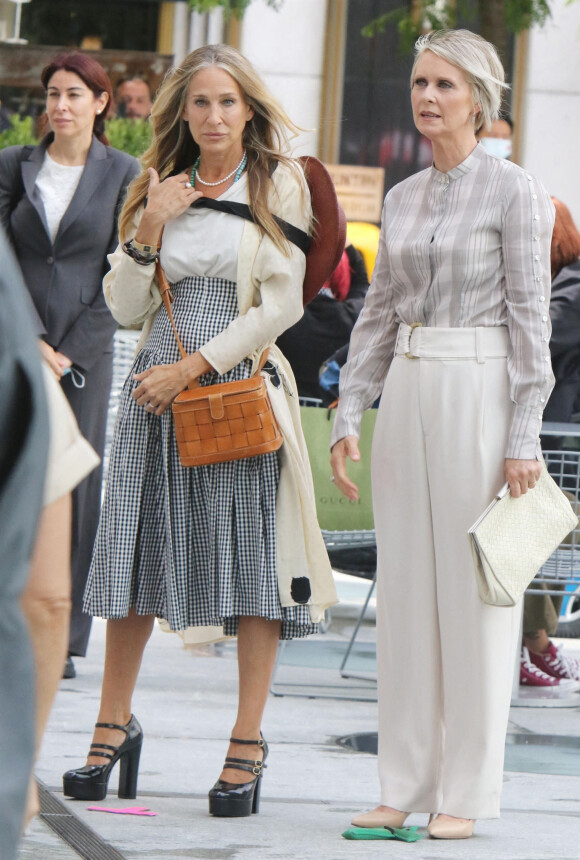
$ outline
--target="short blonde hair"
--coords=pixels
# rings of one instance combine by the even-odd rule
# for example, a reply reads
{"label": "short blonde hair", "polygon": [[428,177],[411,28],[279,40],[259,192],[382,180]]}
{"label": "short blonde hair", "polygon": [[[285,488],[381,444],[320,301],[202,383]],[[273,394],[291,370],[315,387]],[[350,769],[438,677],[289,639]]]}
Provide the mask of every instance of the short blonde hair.
{"label": "short blonde hair", "polygon": [[411,88],[413,84],[418,60],[425,51],[430,51],[460,69],[464,74],[472,92],[474,106],[479,104],[480,110],[474,126],[477,135],[484,127],[489,128],[492,122],[498,118],[502,99],[503,90],[508,89],[509,85],[505,83],[505,72],[495,47],[482,37],[470,31],[461,29],[456,30],[450,29],[430,32],[420,37],[415,44],[415,58],[411,74]]}

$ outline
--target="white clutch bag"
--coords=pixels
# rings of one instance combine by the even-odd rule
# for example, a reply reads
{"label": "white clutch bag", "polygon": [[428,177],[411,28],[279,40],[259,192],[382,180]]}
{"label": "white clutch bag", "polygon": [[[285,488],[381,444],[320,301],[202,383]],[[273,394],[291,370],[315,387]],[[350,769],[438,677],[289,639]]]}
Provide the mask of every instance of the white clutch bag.
{"label": "white clutch bag", "polygon": [[544,463],[541,475],[535,487],[517,499],[512,497],[506,484],[468,532],[474,560],[479,594],[482,601],[488,604],[500,606],[513,606],[522,595],[536,574],[562,541],[578,524],[578,518],[574,512],[570,502],[549,474]]}

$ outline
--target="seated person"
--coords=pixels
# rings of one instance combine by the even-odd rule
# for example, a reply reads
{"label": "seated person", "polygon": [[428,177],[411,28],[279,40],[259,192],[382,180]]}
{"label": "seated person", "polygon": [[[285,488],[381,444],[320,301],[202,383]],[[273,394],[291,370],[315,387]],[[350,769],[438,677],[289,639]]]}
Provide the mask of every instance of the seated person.
{"label": "seated person", "polygon": [[351,332],[362,308],[368,287],[368,279],[362,255],[350,244],[345,250],[336,269],[317,295],[305,308],[303,317],[277,339],[277,344],[290,362],[295,376],[300,397],[323,398],[323,392],[319,385],[319,368],[325,359],[349,341]]}

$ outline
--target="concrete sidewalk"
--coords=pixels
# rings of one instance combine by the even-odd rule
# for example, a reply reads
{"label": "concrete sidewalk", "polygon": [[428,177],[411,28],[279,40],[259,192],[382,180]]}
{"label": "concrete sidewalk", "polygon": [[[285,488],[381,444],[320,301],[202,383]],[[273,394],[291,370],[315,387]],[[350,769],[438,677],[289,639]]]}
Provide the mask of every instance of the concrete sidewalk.
{"label": "concrete sidewalk", "polygon": [[[207,793],[220,771],[235,713],[237,674],[234,643],[194,650],[183,648],[179,638],[156,629],[146,653],[133,708],[145,731],[137,801],[120,801],[116,795],[118,768],[112,774],[108,799],[95,805],[119,808],[144,805],[158,814],[152,818],[87,811],[89,803],[62,799],[61,773],[84,762],[97,710],[104,648],[105,623],[96,620],[88,659],[77,660],[78,678],[62,682],[36,773],[66,808],[56,808],[34,823],[22,843],[20,860],[67,860],[74,857],[166,860],[214,858],[221,860],[340,860],[346,858],[402,857],[483,860],[577,860],[580,856],[580,741],[577,745],[580,709],[513,708],[507,762],[516,762],[517,770],[506,772],[501,820],[476,823],[476,836],[467,842],[423,840],[412,845],[398,842],[349,842],[340,837],[354,813],[374,807],[379,800],[375,755],[346,750],[335,742],[341,736],[376,730],[376,703],[369,702],[270,696],[263,728],[271,750],[263,781],[261,814],[244,819],[214,819],[207,813]],[[278,679],[337,681],[337,670],[315,668],[315,656],[308,666],[282,667]],[[344,646],[353,621],[336,619],[329,633],[306,646],[314,656],[332,641]],[[93,847],[75,851],[47,827],[48,820],[65,823],[81,845],[89,828],[98,835]],[[413,816],[408,823],[425,827],[427,817]],[[366,628],[362,636],[371,642],[374,630]],[[569,642],[566,648],[580,648],[580,642]]]}

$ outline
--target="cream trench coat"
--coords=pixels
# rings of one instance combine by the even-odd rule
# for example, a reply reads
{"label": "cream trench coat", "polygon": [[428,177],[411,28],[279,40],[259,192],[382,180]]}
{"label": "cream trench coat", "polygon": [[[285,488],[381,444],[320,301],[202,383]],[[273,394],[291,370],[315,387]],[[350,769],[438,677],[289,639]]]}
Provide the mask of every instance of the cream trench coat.
{"label": "cream trench coat", "polygon": [[[284,440],[281,450],[280,477],[276,504],[278,585],[282,606],[297,605],[291,594],[293,580],[306,576],[310,580],[311,596],[308,602],[310,616],[313,623],[322,619],[325,609],[338,601],[329,561],[317,520],[311,471],[301,424],[296,384],[289,364],[274,343],[277,336],[296,322],[303,315],[302,286],[305,269],[305,255],[295,246],[290,244],[291,256],[285,256],[267,236],[263,236],[255,223],[245,221],[238,254],[237,275],[237,291],[239,316],[199,350],[220,375],[230,370],[246,357],[251,357],[256,365],[263,350],[270,347],[269,360],[278,370],[283,385],[277,389],[265,373],[269,394]],[[111,269],[103,281],[106,302],[116,320],[124,326],[144,325],[137,349],[141,349],[146,342],[156,314],[162,305],[153,265],[139,266],[119,247],[109,258]],[[293,173],[280,163],[272,177],[274,187],[270,199],[270,211],[305,231],[310,229],[310,196],[304,180],[302,189]],[[136,213],[132,235],[136,233],[142,210]]]}

